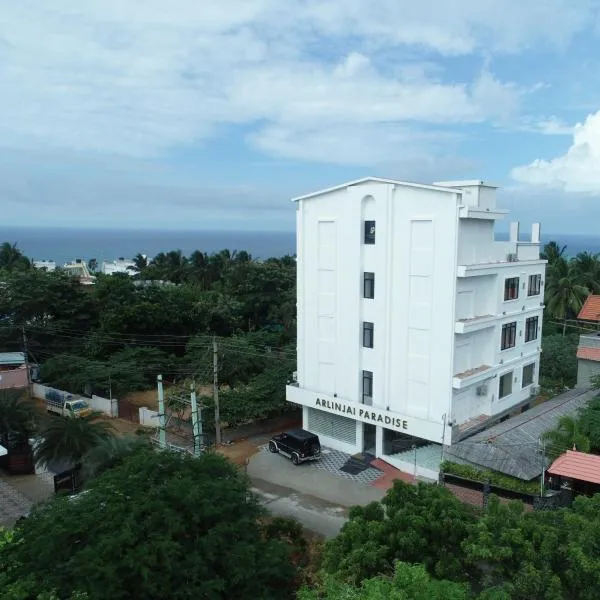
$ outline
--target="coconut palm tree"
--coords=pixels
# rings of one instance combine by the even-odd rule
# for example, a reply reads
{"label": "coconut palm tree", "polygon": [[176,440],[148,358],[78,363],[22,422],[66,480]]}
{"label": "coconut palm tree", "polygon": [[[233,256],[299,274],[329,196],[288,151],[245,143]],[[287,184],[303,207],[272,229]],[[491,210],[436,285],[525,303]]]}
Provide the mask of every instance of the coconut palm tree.
{"label": "coconut palm tree", "polygon": [[18,390],[6,389],[8,390],[0,390],[0,439],[3,446],[10,440],[16,442],[27,440],[35,431],[40,417],[40,413],[34,403],[30,401]]}
{"label": "coconut palm tree", "polygon": [[589,291],[586,287],[579,282],[578,274],[570,263],[564,257],[559,257],[553,263],[548,265],[545,290],[545,302],[548,315],[563,322],[563,335],[565,335],[567,318],[578,314]]}
{"label": "coconut palm tree", "polygon": [[557,428],[546,432],[541,436],[544,441],[548,443],[546,447],[548,456],[555,458],[559,456],[568,450],[576,449],[581,452],[589,452],[591,445],[589,438],[583,433],[577,419],[568,415],[564,415],[559,418]]}
{"label": "coconut palm tree", "polygon": [[148,448],[149,444],[148,440],[141,437],[127,435],[129,436],[110,436],[100,441],[82,457],[82,473],[84,481],[88,481],[99,475],[106,470],[119,464],[127,457],[144,448]]}
{"label": "coconut palm tree", "polygon": [[598,293],[600,290],[600,261],[598,255],[586,251],[577,254],[572,261],[572,265],[573,271],[579,283],[584,286],[592,293]]}
{"label": "coconut palm tree", "polygon": [[555,241],[551,241],[545,245],[540,257],[548,261],[549,265],[553,263],[560,258],[564,258],[564,254],[567,248],[567,245],[561,246]]}
{"label": "coconut palm tree", "polygon": [[97,419],[97,415],[91,415],[87,417],[74,418],[70,417],[53,417],[47,420],[40,430],[40,439],[34,451],[34,455],[36,462],[44,466],[54,463],[64,463],[74,466],[80,466],[84,456],[101,443],[113,436],[112,426],[108,422]]}

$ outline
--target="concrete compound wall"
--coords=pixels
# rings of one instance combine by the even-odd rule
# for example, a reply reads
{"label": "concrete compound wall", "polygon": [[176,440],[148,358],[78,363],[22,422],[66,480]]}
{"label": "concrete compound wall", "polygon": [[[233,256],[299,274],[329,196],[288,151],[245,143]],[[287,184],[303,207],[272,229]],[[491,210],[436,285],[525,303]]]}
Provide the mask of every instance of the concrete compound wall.
{"label": "concrete compound wall", "polygon": [[159,426],[158,411],[151,410],[146,407],[139,407],[139,422],[141,426],[152,427],[156,428]]}
{"label": "concrete compound wall", "polygon": [[74,399],[81,399],[87,402],[94,411],[102,413],[113,418],[118,417],[118,402],[116,398],[109,399],[94,395],[91,398],[74,394],[37,383],[34,383],[32,392],[34,397],[42,400],[46,400],[46,395],[49,391],[53,391],[59,394],[63,397],[71,396]]}

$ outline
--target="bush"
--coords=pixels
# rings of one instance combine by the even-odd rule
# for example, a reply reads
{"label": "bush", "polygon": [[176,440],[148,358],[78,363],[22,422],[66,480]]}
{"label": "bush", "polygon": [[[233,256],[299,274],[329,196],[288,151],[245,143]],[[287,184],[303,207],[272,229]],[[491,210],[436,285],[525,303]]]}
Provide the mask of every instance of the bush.
{"label": "bush", "polygon": [[488,480],[494,486],[515,492],[533,495],[537,495],[539,491],[539,483],[536,481],[525,481],[487,469],[479,469],[473,466],[460,464],[449,461],[444,461],[441,466],[441,470],[445,473],[451,474],[471,480],[483,483]]}

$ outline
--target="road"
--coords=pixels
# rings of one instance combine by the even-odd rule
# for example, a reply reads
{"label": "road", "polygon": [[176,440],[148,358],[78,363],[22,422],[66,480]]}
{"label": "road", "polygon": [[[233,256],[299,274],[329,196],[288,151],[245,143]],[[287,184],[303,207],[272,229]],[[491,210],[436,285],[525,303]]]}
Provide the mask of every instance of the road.
{"label": "road", "polygon": [[308,495],[299,493],[293,490],[262,480],[253,479],[253,490],[263,505],[272,513],[277,516],[294,518],[308,530],[326,538],[335,537],[347,519],[348,514],[347,509],[341,507]]}

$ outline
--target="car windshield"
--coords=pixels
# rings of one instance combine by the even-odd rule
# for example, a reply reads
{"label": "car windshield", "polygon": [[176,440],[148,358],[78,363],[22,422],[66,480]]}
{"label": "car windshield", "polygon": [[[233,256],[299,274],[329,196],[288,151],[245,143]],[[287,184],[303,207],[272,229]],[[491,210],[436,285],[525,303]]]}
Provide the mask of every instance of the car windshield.
{"label": "car windshield", "polygon": [[75,401],[70,404],[72,410],[83,410],[88,408],[88,404],[84,401]]}

